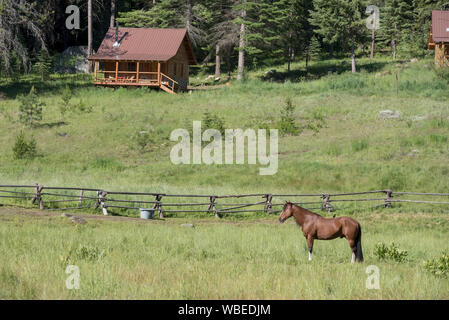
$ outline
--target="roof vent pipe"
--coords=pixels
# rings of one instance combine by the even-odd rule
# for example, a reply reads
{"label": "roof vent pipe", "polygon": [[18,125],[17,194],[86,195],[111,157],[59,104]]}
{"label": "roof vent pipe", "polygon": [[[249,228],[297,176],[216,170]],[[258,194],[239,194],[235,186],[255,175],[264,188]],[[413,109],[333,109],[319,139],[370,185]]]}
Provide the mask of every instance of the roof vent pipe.
{"label": "roof vent pipe", "polygon": [[118,22],[116,22],[116,40],[114,44],[113,43],[113,47],[119,47],[120,45],[118,38],[118,28],[119,30]]}

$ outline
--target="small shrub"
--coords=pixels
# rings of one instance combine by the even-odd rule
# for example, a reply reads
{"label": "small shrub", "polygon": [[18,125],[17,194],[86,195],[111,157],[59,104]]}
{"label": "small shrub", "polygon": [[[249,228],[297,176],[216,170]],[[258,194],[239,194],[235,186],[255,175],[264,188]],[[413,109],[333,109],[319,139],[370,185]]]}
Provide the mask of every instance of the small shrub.
{"label": "small shrub", "polygon": [[72,93],[67,84],[65,88],[62,92],[61,95],[62,104],[59,105],[59,110],[61,114],[62,120],[63,122],[64,120],[64,116],[66,112],[70,109],[70,101],[72,98]]}
{"label": "small shrub", "polygon": [[368,148],[369,144],[367,140],[365,139],[361,139],[359,140],[353,140],[351,144],[352,146],[352,151],[354,152],[358,152]]}
{"label": "small shrub", "polygon": [[22,95],[17,97],[20,103],[19,110],[19,119],[22,123],[31,125],[30,126],[31,129],[34,123],[36,123],[42,120],[42,107],[45,106],[45,103],[39,100],[34,86],[33,86],[30,91],[28,95]]}
{"label": "small shrub", "polygon": [[447,136],[442,135],[430,134],[429,138],[432,143],[438,144],[447,143],[448,139]]}
{"label": "small shrub", "polygon": [[74,106],[74,111],[76,111],[80,113],[91,113],[93,111],[93,107],[91,105],[87,105],[81,98],[79,102],[79,103]]}
{"label": "small shrub", "polygon": [[71,248],[67,256],[60,256],[61,262],[65,265],[78,262],[82,260],[93,262],[94,261],[100,261],[105,255],[105,250],[101,250],[97,247],[88,246],[84,245],[80,245],[76,248]]}
{"label": "small shrub", "polygon": [[449,253],[443,253],[443,255],[438,258],[432,259],[427,260],[423,262],[424,269],[432,274],[436,276],[442,277],[446,277],[445,278],[449,276]]}
{"label": "small shrub", "polygon": [[368,85],[366,81],[361,75],[357,74],[350,74],[346,73],[337,76],[333,76],[328,78],[328,88],[332,90],[348,90],[361,89],[367,87]]}
{"label": "small shrub", "polygon": [[325,127],[326,124],[325,119],[325,115],[321,109],[318,109],[313,111],[310,118],[306,120],[306,125],[305,127],[310,130],[314,131],[315,134],[319,132],[321,128]]}
{"label": "small shrub", "polygon": [[27,141],[23,132],[22,130],[16,137],[15,142],[13,147],[13,151],[14,159],[34,159],[37,153],[36,142],[34,138],[32,138],[28,141]]}
{"label": "small shrub", "polygon": [[149,132],[147,131],[141,131],[137,133],[135,137],[136,142],[139,147],[141,151],[144,151],[148,144],[154,143],[154,142]]}
{"label": "small shrub", "polygon": [[41,80],[44,81],[49,80],[50,76],[50,74],[52,71],[52,66],[53,62],[51,57],[48,51],[42,49],[38,56],[38,60],[35,64],[34,67],[36,72],[41,76]]}
{"label": "small shrub", "polygon": [[297,125],[294,116],[295,105],[294,107],[290,98],[288,98],[285,105],[281,111],[281,117],[279,122],[278,125],[281,135],[295,135],[299,134],[301,130]]}
{"label": "small shrub", "polygon": [[206,111],[203,116],[202,123],[204,126],[204,130],[210,129],[214,129],[218,130],[223,136],[225,133],[225,124],[224,119],[215,114],[211,113],[212,112]]}
{"label": "small shrub", "polygon": [[391,169],[380,175],[378,179],[379,179],[378,183],[380,188],[382,189],[401,190],[407,185],[407,175],[397,169]]}
{"label": "small shrub", "polygon": [[375,247],[374,252],[377,258],[381,260],[392,260],[398,262],[405,262],[407,258],[408,254],[408,252],[404,250],[399,249],[393,241],[390,246],[387,245],[381,242],[378,242]]}
{"label": "small shrub", "polygon": [[122,163],[117,160],[113,158],[97,158],[92,161],[89,164],[90,167],[96,169],[113,171],[118,172],[120,172],[126,169],[126,168]]}
{"label": "small shrub", "polygon": [[442,80],[448,83],[449,83],[449,70],[446,68],[442,68],[434,67],[433,70],[436,77],[437,78]]}
{"label": "small shrub", "polygon": [[444,117],[442,114],[438,116],[433,118],[429,121],[430,126],[435,129],[448,128],[449,128],[449,118]]}
{"label": "small shrub", "polygon": [[336,156],[334,157],[340,156],[342,152],[340,146],[336,145],[335,143],[330,143],[326,149],[326,153],[331,156]]}

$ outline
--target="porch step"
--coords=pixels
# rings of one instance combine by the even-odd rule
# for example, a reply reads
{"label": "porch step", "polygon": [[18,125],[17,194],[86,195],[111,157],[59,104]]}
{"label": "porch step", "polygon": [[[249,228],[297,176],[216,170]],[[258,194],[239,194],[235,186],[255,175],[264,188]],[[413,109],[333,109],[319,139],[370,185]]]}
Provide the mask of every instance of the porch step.
{"label": "porch step", "polygon": [[167,87],[163,84],[162,85],[161,83],[160,88],[166,92],[173,94],[177,94],[169,88]]}

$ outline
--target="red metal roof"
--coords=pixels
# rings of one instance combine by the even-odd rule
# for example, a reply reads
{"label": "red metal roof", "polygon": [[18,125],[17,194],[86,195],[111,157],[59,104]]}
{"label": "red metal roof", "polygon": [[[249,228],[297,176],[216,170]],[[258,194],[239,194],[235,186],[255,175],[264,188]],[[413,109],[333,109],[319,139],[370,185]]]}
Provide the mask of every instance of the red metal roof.
{"label": "red metal roof", "polygon": [[94,54],[88,57],[89,60],[122,60],[145,61],[166,61],[175,56],[182,44],[186,45],[190,64],[196,64],[196,62],[188,35],[186,29],[166,29],[144,28],[119,28],[118,37],[120,45],[119,47],[112,46],[116,41],[116,29],[110,27],[96,54]]}
{"label": "red metal roof", "polygon": [[434,43],[445,42],[449,42],[449,11],[432,11],[432,38]]}

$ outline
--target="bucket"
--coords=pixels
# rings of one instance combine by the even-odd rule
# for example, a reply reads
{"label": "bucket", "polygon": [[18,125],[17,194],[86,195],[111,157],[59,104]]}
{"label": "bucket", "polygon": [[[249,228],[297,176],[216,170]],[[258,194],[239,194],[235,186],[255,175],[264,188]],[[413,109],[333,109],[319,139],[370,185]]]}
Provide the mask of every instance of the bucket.
{"label": "bucket", "polygon": [[143,219],[153,219],[154,217],[154,213],[155,209],[150,209],[140,208],[140,218]]}

